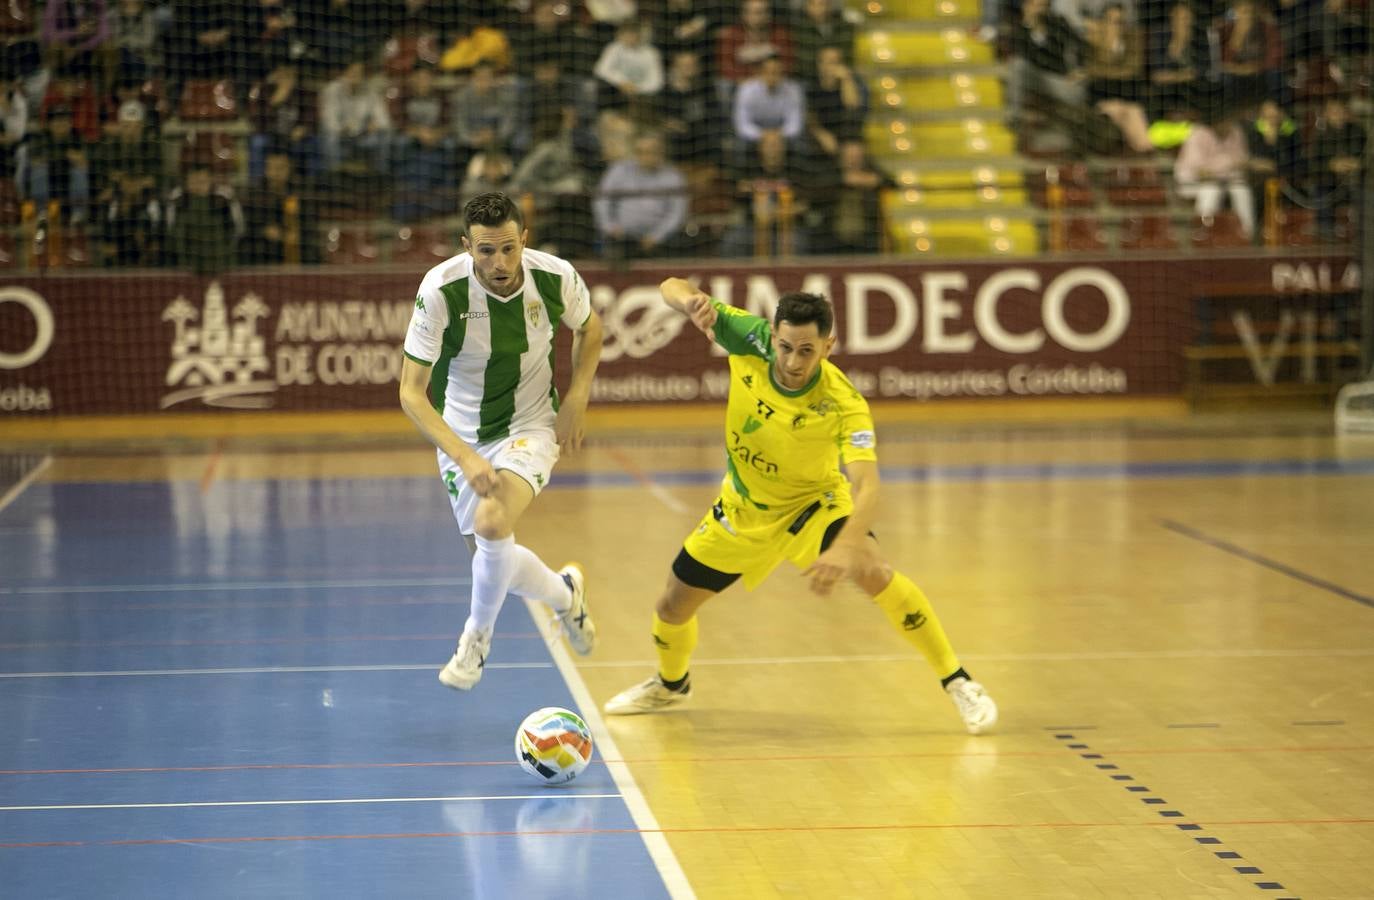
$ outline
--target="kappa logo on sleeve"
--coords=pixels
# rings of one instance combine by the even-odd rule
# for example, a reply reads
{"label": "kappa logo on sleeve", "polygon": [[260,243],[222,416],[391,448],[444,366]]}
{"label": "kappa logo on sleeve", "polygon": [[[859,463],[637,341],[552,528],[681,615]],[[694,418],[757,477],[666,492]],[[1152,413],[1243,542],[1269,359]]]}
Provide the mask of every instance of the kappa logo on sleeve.
{"label": "kappa logo on sleeve", "polygon": [[850,436],[850,443],[852,447],[862,449],[872,449],[875,445],[875,433],[872,431],[855,431]]}

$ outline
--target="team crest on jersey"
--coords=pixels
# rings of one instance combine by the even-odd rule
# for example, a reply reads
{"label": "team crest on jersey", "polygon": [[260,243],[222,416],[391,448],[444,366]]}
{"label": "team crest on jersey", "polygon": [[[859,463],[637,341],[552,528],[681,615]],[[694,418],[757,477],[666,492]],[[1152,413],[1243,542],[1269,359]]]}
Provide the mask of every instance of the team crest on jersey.
{"label": "team crest on jersey", "polygon": [[526,305],[527,316],[532,327],[538,327],[541,320],[541,311],[542,305],[538,303],[532,303]]}

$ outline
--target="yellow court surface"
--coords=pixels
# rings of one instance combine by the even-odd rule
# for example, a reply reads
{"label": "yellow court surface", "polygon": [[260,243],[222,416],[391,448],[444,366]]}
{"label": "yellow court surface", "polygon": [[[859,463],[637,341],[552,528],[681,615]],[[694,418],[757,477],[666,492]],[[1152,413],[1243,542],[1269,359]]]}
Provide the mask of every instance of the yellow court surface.
{"label": "yellow court surface", "polygon": [[[1336,439],[1325,415],[900,421],[877,408],[884,509],[874,530],[888,558],[927,592],[966,668],[997,699],[1002,721],[994,734],[970,737],[928,667],[854,586],[817,598],[794,569],[781,569],[752,594],[737,585],[702,608],[690,704],[662,715],[604,719],[604,725],[688,883],[698,897],[1370,897],[1374,884],[1374,443]],[[582,454],[565,459],[516,532],[519,540],[555,565],[574,558],[585,566],[601,644],[575,668],[595,704],[654,672],[651,609],[675,553],[715,497],[724,458],[716,409],[648,430],[595,427]],[[308,482],[327,515],[330,485],[375,480],[380,505],[403,483],[426,478],[443,501],[432,452],[402,429],[329,441],[189,436],[170,446],[58,447],[35,484],[173,481],[189,493],[228,498],[266,480]],[[394,657],[441,666],[446,652],[396,642]],[[435,517],[433,541],[465,560],[456,529]],[[492,660],[512,651],[497,638]],[[453,638],[464,615],[455,604]]]}

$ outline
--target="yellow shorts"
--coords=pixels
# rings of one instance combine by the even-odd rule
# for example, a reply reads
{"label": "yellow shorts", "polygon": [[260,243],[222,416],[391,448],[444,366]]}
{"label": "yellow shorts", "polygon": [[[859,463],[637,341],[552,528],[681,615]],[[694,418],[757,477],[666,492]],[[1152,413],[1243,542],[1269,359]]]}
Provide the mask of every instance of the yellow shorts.
{"label": "yellow shorts", "polygon": [[813,502],[780,510],[761,510],[749,504],[736,504],[721,496],[682,545],[684,550],[697,561],[720,572],[741,575],[746,588],[751,590],[760,583],[785,559],[805,570],[819,555],[822,538],[831,523],[852,513],[852,500],[847,487],[827,493]]}

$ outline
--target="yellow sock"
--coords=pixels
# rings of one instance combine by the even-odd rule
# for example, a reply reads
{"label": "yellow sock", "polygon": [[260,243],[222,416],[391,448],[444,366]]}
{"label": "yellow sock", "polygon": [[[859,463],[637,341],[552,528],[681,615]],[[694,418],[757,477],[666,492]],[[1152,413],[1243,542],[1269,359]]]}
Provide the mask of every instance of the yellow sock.
{"label": "yellow sock", "polygon": [[698,630],[696,615],[683,624],[670,624],[664,621],[655,613],[652,632],[659,658],[659,675],[665,681],[678,681],[688,673],[690,657],[697,644]]}
{"label": "yellow sock", "polygon": [[905,639],[919,650],[939,677],[946,678],[960,668],[960,663],[928,599],[912,581],[901,573],[896,573],[888,586],[874,598],[893,626],[899,630]]}

